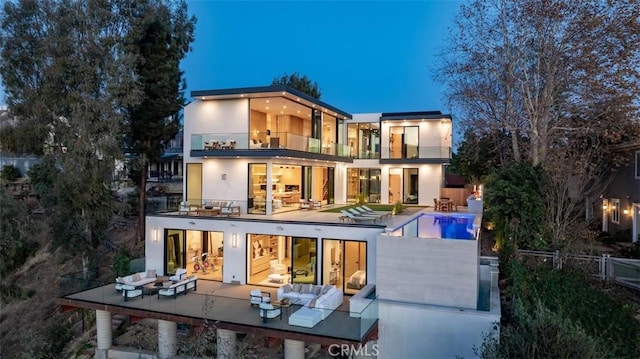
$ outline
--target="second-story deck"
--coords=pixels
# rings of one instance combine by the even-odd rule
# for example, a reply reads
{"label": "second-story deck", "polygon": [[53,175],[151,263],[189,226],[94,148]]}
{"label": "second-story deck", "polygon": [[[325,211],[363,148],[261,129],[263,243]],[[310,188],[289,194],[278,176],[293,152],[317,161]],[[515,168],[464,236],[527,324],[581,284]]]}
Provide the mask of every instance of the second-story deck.
{"label": "second-story deck", "polygon": [[364,343],[377,326],[377,302],[373,299],[370,304],[356,313],[349,306],[349,297],[345,296],[341,305],[324,319],[311,328],[290,325],[287,319],[301,307],[298,305],[282,308],[282,317],[271,319],[265,322],[260,316],[259,308],[250,304],[250,290],[257,288],[270,293],[273,300],[277,298],[275,288],[246,285],[235,285],[198,279],[196,291],[189,290],[187,294],[180,294],[176,298],[160,296],[150,293],[124,301],[122,294],[116,291],[114,283],[103,280],[78,278],[78,276],[69,275],[61,278],[61,283],[63,294],[58,300],[59,304],[66,308],[79,308],[99,310],[141,318],[149,318],[167,320],[197,326],[203,325],[205,320],[219,328],[243,332],[259,332],[263,335],[285,339],[303,340],[323,344],[348,343]]}

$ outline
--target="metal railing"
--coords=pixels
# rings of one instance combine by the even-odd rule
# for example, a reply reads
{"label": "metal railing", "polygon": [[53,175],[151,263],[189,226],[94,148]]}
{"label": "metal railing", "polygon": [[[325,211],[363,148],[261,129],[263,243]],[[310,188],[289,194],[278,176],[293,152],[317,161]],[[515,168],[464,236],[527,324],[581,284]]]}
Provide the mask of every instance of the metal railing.
{"label": "metal railing", "polygon": [[549,266],[557,269],[561,269],[565,266],[576,267],[580,268],[587,273],[604,281],[609,281],[635,289],[640,290],[640,259],[632,259],[612,257],[608,254],[602,254],[601,256],[569,254],[563,254],[558,251],[551,252],[524,250],[518,250],[519,254],[532,260],[536,261],[536,264]]}

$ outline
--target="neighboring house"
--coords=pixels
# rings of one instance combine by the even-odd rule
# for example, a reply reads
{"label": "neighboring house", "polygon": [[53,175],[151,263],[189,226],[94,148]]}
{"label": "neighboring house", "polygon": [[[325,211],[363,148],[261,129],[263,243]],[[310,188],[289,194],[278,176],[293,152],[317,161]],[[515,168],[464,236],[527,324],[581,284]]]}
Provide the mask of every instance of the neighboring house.
{"label": "neighboring house", "polygon": [[[193,91],[194,101],[185,107],[184,136],[184,202],[178,212],[146,216],[145,266],[162,276],[198,275],[198,294],[186,294],[166,306],[161,298],[125,301],[113,291],[113,283],[60,298],[62,306],[97,309],[98,347],[96,358],[107,354],[111,347],[110,313],[158,319],[159,357],[173,357],[176,349],[167,343],[175,343],[177,322],[201,326],[204,317],[216,323],[219,357],[232,356],[237,332],[253,332],[284,339],[284,358],[305,358],[305,346],[311,344],[355,346],[368,345],[369,353],[385,358],[461,356],[470,357],[500,316],[496,265],[479,258],[478,233],[481,214],[453,213],[434,214],[425,208],[440,196],[445,165],[450,162],[452,117],[436,111],[352,115],[286,86]],[[323,292],[315,293],[321,314],[297,306],[283,307],[282,318],[260,320],[266,309],[251,309],[248,290],[258,288],[269,292],[273,303],[283,295],[293,283],[293,291],[310,294],[318,286],[330,286],[331,299],[323,299]],[[408,214],[379,218],[359,218],[350,222],[346,215],[320,210],[359,201],[387,204],[398,202],[416,206]],[[207,271],[194,270],[203,253],[208,253],[211,265]],[[245,293],[244,297],[229,299],[228,293]]]}
{"label": "neighboring house", "polygon": [[630,242],[637,243],[640,239],[640,142],[634,142],[621,146],[620,150],[626,152],[630,158],[630,162],[625,166],[617,170],[613,179],[603,193],[602,198],[602,206],[594,211],[600,213],[602,220],[602,231],[613,233],[626,230],[630,230]]}

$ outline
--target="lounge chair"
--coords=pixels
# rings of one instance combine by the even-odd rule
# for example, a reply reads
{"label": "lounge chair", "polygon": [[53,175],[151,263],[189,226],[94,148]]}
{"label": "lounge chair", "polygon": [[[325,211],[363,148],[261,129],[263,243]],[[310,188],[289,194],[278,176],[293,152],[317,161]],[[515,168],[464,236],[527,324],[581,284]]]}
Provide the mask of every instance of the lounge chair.
{"label": "lounge chair", "polygon": [[263,322],[266,323],[268,319],[270,319],[277,318],[282,319],[282,312],[280,307],[274,307],[272,304],[268,303],[261,303],[259,304],[260,312],[260,317],[263,318]]}
{"label": "lounge chair", "polygon": [[258,289],[251,290],[250,295],[251,298],[250,301],[251,306],[255,305],[259,305],[263,303],[270,303],[271,301],[271,294],[268,292],[264,292],[259,289]]}
{"label": "lounge chair", "polygon": [[365,205],[359,207],[355,207],[357,211],[358,210],[363,210],[370,214],[376,214],[382,216],[383,218],[391,215],[391,212],[387,211],[376,211],[372,209]]}
{"label": "lounge chair", "polygon": [[370,217],[378,219],[382,219],[382,217],[381,215],[366,213],[362,213],[354,208],[349,208],[348,211],[353,214],[357,216],[368,217]]}
{"label": "lounge chair", "polygon": [[345,216],[351,220],[355,222],[368,221],[372,221],[372,223],[375,223],[378,218],[379,220],[379,217],[365,216],[357,216],[350,212],[345,210],[340,210],[341,213]]}

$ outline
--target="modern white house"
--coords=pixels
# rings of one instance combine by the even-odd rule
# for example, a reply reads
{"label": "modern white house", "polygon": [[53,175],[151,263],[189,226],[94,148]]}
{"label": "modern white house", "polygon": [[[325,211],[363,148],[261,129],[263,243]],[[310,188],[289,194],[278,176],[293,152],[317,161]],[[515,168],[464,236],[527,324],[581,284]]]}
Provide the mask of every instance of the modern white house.
{"label": "modern white house", "polygon": [[[184,108],[183,202],[177,211],[146,217],[145,266],[160,278],[177,278],[197,276],[197,286],[187,288],[169,304],[160,296],[144,295],[145,287],[137,288],[132,299],[114,292],[113,283],[63,296],[60,300],[63,306],[98,310],[98,356],[107,357],[112,349],[106,323],[114,312],[159,320],[159,357],[174,357],[177,322],[200,326],[204,319],[217,321],[219,357],[233,357],[236,332],[255,332],[285,340],[285,358],[304,358],[306,344],[321,344],[325,348],[351,348],[352,355],[374,354],[383,358],[404,357],[469,356],[500,317],[497,290],[497,266],[479,257],[478,229],[482,213],[440,213],[428,208],[440,195],[444,171],[451,158],[452,117],[436,111],[391,113],[351,114],[285,86],[192,91],[193,101]],[[401,204],[413,208],[406,214],[388,216],[377,212],[351,219],[350,215],[326,210],[354,203]],[[258,290],[258,297],[248,295],[250,290]],[[368,343],[369,352],[357,351]],[[298,299],[288,304],[283,297]],[[202,253],[207,253],[205,270]]]}

